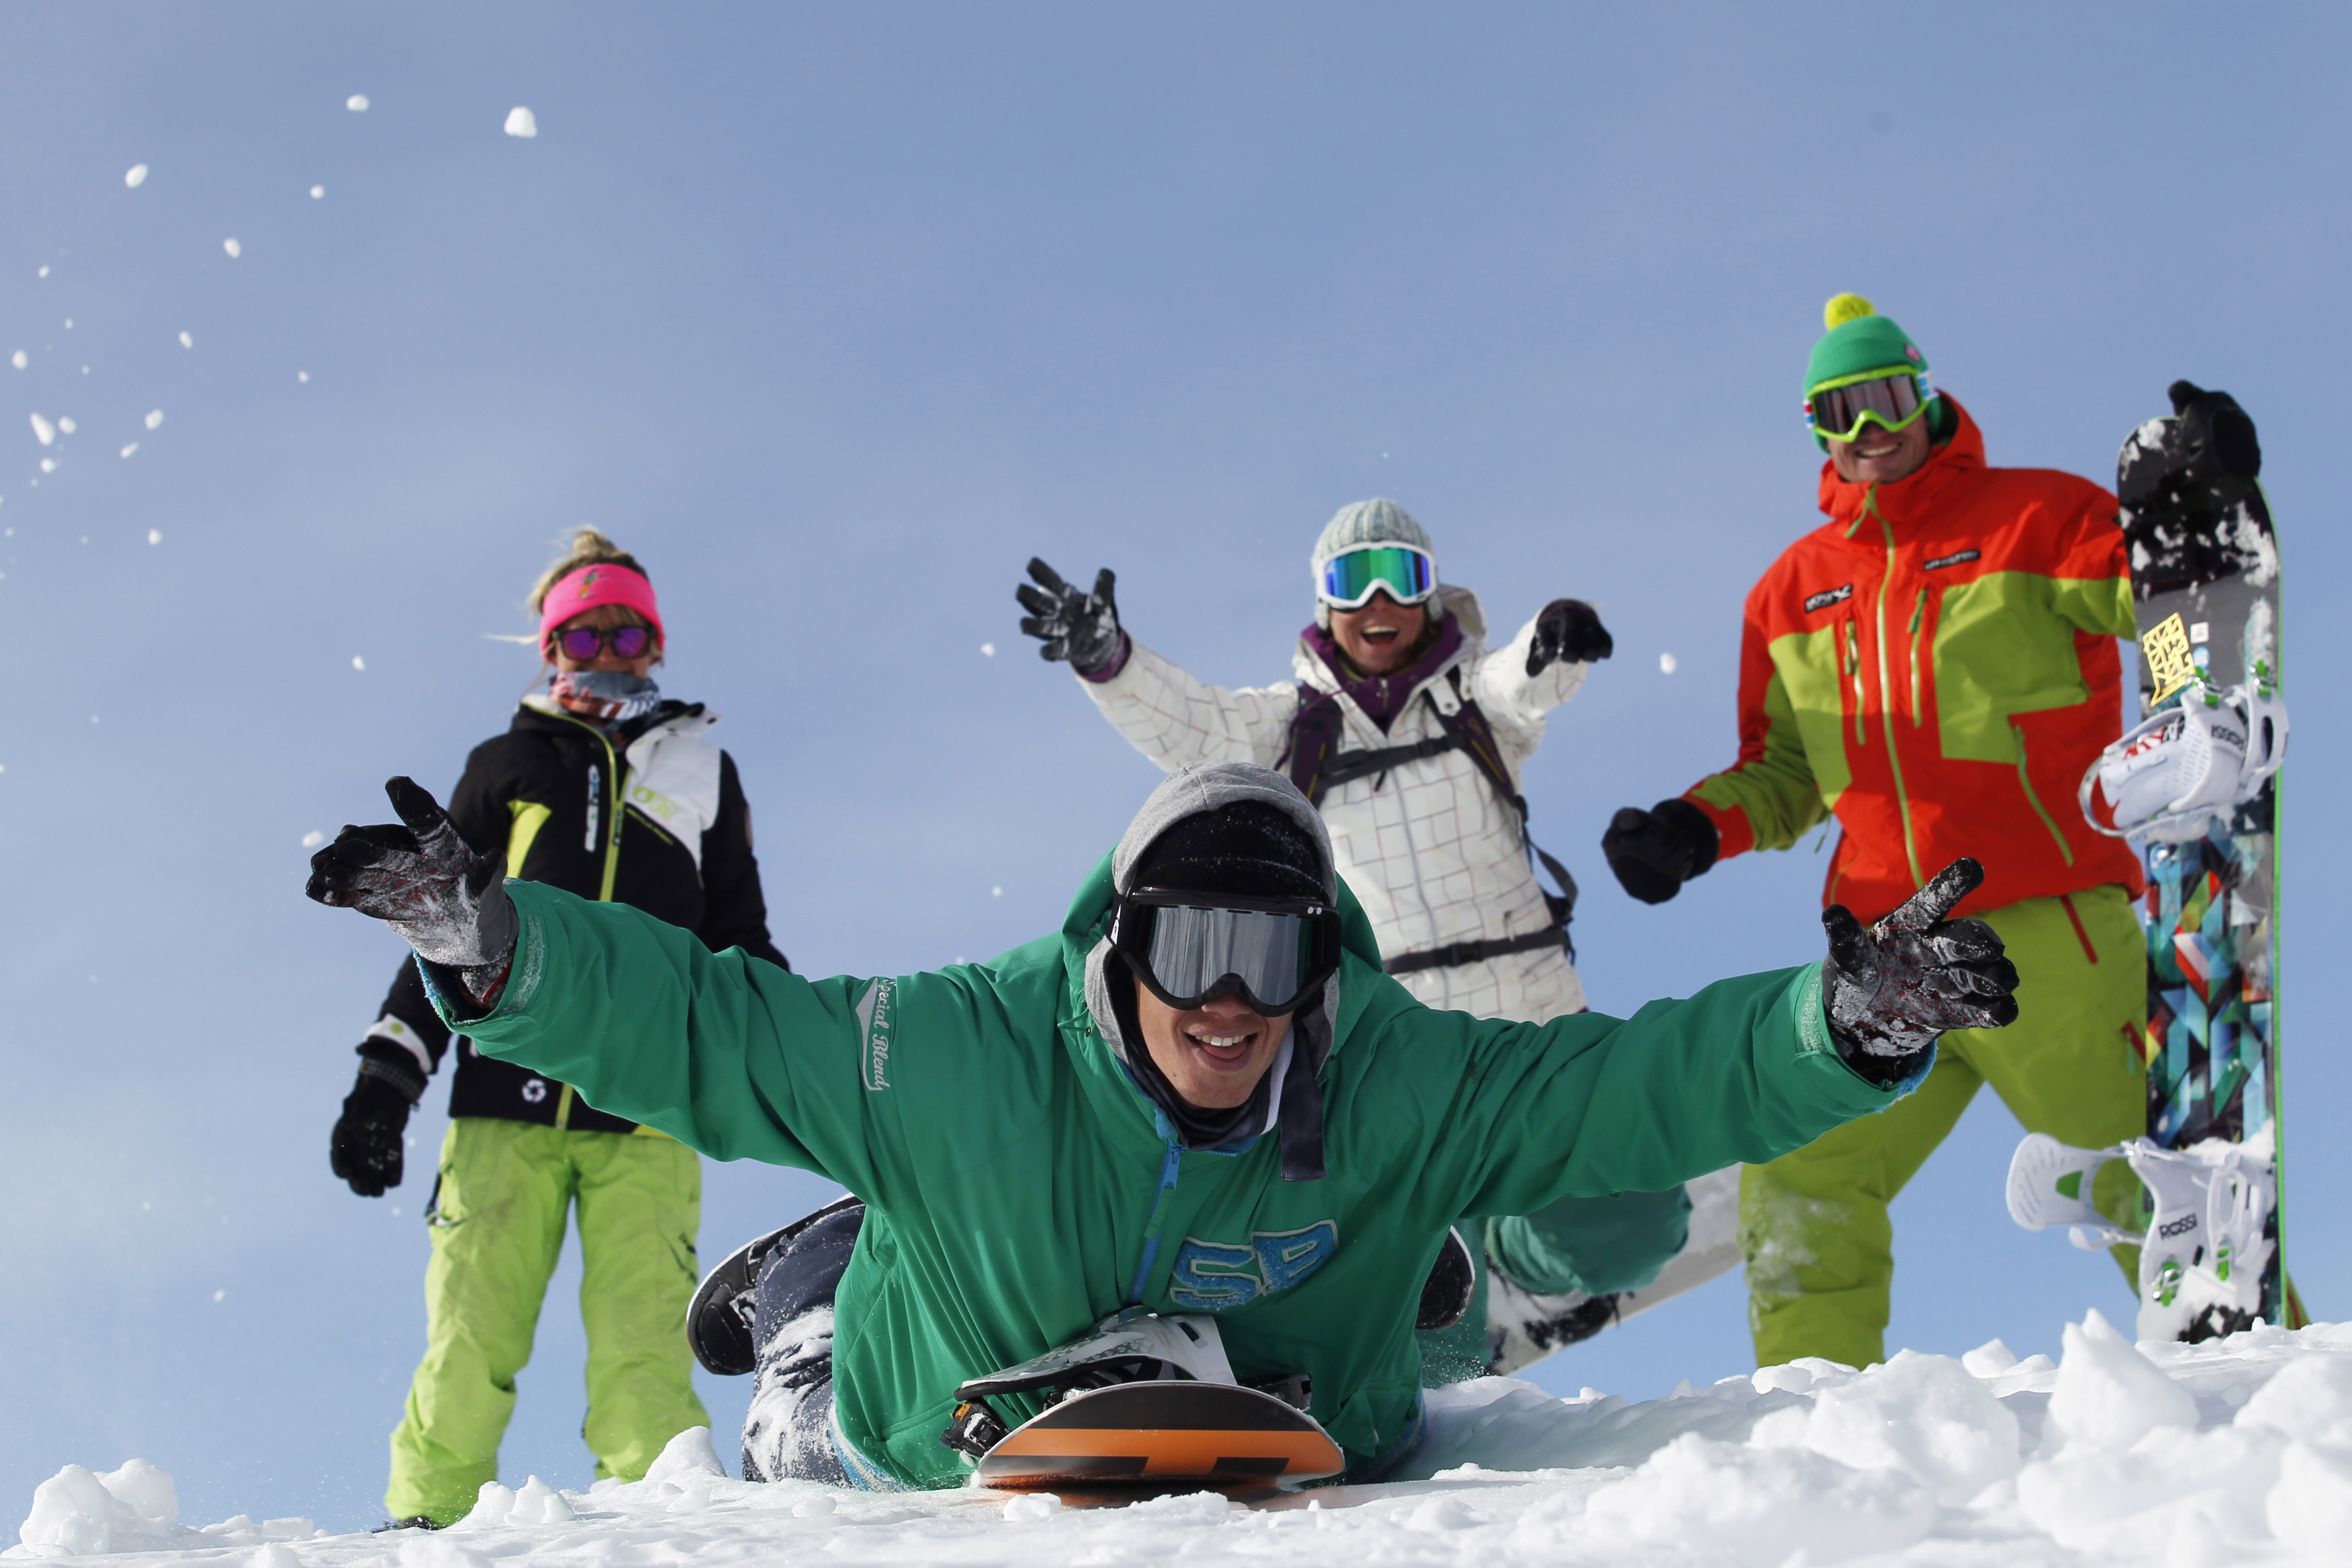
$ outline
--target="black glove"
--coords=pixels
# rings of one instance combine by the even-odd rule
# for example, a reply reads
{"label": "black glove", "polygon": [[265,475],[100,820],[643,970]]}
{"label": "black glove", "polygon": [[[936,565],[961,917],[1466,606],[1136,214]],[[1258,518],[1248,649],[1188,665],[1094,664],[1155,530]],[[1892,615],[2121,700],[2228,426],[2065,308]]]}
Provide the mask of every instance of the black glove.
{"label": "black glove", "polygon": [[1532,678],[1554,662],[1588,663],[1608,658],[1613,652],[1613,641],[1592,606],[1579,600],[1564,598],[1553,601],[1539,613],[1527,658],[1527,674]]}
{"label": "black glove", "polygon": [[[2126,442],[2119,458],[2116,495],[2131,519],[2156,536],[2136,541],[2160,558],[2179,542],[2164,536],[2167,528],[2203,523],[2243,496],[2259,474],[2262,458],[2254,424],[2228,393],[2206,391],[2187,381],[2178,381],[2168,389],[2176,417],[2152,436],[2137,433]],[[2160,563],[2156,580],[2162,581],[2169,574]]]}
{"label": "black glove", "polygon": [[1616,812],[1601,843],[1606,860],[1627,893],[1643,902],[1655,905],[1672,899],[1685,881],[1705,873],[1716,862],[1720,847],[1719,833],[1706,814],[1685,799],[1663,800],[1648,812],[1626,807]]}
{"label": "black glove", "polygon": [[1824,973],[1826,1011],[1840,1050],[1857,1070],[1879,1082],[1895,1082],[1914,1069],[1920,1055],[1947,1029],[2001,1027],[2016,1020],[2018,974],[1993,929],[1979,920],[1947,921],[1945,915],[1984,880],[1980,864],[1964,857],[1944,868],[1895,911],[1866,931],[1843,905],[1832,905],[1822,917],[1830,944]]}
{"label": "black glove", "polygon": [[1048,660],[1067,660],[1080,676],[1095,676],[1111,665],[1118,657],[1125,642],[1114,602],[1115,574],[1108,568],[1099,571],[1092,594],[1083,593],[1065,581],[1041,559],[1032,558],[1026,570],[1037,586],[1023,584],[1016,587],[1016,599],[1031,614],[1018,624],[1022,633],[1042,639],[1041,657]]}
{"label": "black glove", "polygon": [[355,1194],[375,1198],[402,1182],[404,1165],[404,1132],[413,1105],[424,1091],[425,1079],[405,1050],[372,1042],[359,1048],[363,1059],[355,1086],[345,1100],[331,1138],[331,1168],[336,1176],[348,1182]]}
{"label": "black glove", "polygon": [[510,963],[517,929],[513,909],[501,886],[500,866],[471,849],[431,795],[406,777],[394,777],[385,789],[402,823],[364,827],[346,826],[332,843],[314,855],[306,894],[324,905],[350,908],[386,922],[414,947],[422,961],[456,972],[478,1004],[493,997]]}

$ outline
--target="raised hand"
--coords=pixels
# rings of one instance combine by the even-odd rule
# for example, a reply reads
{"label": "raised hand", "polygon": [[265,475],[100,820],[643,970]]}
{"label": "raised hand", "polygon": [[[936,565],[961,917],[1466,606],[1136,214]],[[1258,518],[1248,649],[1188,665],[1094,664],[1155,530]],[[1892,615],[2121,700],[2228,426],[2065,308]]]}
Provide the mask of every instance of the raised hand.
{"label": "raised hand", "polygon": [[1887,1060],[1914,1058],[1948,1029],[2001,1027],[2016,1020],[2018,973],[1993,929],[1979,920],[1948,921],[1948,912],[1984,880],[1979,863],[1963,857],[1943,869],[1894,913],[1866,930],[1843,905],[1832,905],[1822,917],[1830,945],[1824,979],[1832,1028],[1853,1054]]}
{"label": "raised hand", "polygon": [[1655,905],[1672,899],[1686,880],[1711,868],[1720,850],[1719,834],[1705,814],[1685,799],[1661,801],[1649,811],[1628,807],[1615,813],[1602,840],[1603,856],[1624,889],[1640,901]]}
{"label": "raised hand", "polygon": [[1580,600],[1562,598],[1552,601],[1539,613],[1527,658],[1527,674],[1532,678],[1554,662],[1589,663],[1609,658],[1613,652],[1613,640],[1592,606]]}
{"label": "raised hand", "polygon": [[516,924],[511,903],[502,889],[499,866],[471,850],[432,795],[405,777],[394,777],[385,788],[401,823],[344,829],[313,858],[306,894],[324,905],[348,908],[385,921],[409,942],[422,960],[459,971],[477,1000],[485,1000],[505,971],[514,945]]}
{"label": "raised hand", "polygon": [[1087,594],[1066,583],[1041,559],[1032,558],[1026,571],[1036,585],[1023,584],[1016,587],[1016,599],[1031,614],[1018,624],[1022,632],[1042,640],[1041,657],[1048,660],[1067,660],[1080,676],[1097,676],[1118,658],[1126,642],[1117,615],[1114,595],[1115,574],[1108,568],[1099,570],[1093,591]]}

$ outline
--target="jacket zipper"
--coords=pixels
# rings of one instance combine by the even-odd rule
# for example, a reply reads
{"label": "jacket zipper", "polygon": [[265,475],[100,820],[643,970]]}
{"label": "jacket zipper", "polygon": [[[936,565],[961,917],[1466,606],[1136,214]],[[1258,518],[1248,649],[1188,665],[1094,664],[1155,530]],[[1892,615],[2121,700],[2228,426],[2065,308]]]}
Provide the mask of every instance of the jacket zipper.
{"label": "jacket zipper", "polygon": [[1849,616],[1844,623],[1846,646],[1843,651],[1843,661],[1846,674],[1852,685],[1854,706],[1853,718],[1855,744],[1858,748],[1867,745],[1864,715],[1865,693],[1861,673],[1861,663],[1858,642],[1858,625],[1855,618]]}
{"label": "jacket zipper", "polygon": [[1128,1294],[1128,1305],[1142,1305],[1149,1279],[1160,1248],[1166,1208],[1177,1184],[1181,1162],[1181,1147],[1171,1135],[1168,1143],[1158,1188],[1146,1228],[1142,1254]]}
{"label": "jacket zipper", "polygon": [[1909,626],[1910,698],[1911,719],[1916,729],[1922,722],[1922,703],[1920,681],[1919,634],[1925,621],[1930,587],[1922,585]]}
{"label": "jacket zipper", "polygon": [[1895,573],[1896,548],[1891,526],[1876,508],[1874,483],[1866,494],[1865,508],[1879,522],[1886,547],[1885,572],[1873,603],[1877,641],[1876,659],[1882,710],[1907,860],[1915,887],[1925,885],[1898,750],[1892,705],[1886,699],[1888,689],[1885,603]]}
{"label": "jacket zipper", "polygon": [[[598,901],[611,901],[614,889],[623,824],[621,805],[622,766],[609,738],[600,727],[562,715],[593,735],[604,748],[607,766],[601,770],[592,763],[589,772],[588,826],[584,847],[592,854],[595,851],[601,827],[604,837],[604,858]],[[552,1126],[559,1130],[568,1130],[569,1115],[576,1096],[572,1085],[562,1085]],[[611,786],[607,795],[603,787],[607,779]]]}
{"label": "jacket zipper", "polygon": [[2021,725],[2012,719],[2011,727],[2017,742],[2019,779],[2025,796],[2060,849],[2064,864],[2071,868],[2074,859],[2071,848],[2056,823],[2039,799],[2030,781],[2026,740]]}

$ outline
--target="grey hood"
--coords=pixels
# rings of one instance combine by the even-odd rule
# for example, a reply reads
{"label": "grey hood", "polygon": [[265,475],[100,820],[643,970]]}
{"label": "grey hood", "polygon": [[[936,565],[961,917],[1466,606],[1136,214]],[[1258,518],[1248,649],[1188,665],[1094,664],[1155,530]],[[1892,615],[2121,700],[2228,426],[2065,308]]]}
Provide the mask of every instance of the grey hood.
{"label": "grey hood", "polygon": [[[1111,858],[1116,893],[1129,891],[1132,869],[1154,841],[1179,821],[1237,802],[1255,801],[1274,806],[1297,823],[1315,846],[1325,895],[1337,904],[1340,881],[1324,818],[1288,778],[1270,769],[1235,761],[1185,765],[1168,778],[1146,799]],[[1316,1080],[1332,1048],[1332,1020],[1339,1016],[1340,977],[1336,972],[1326,984],[1320,1002],[1294,1015],[1291,1033],[1268,1072],[1264,1121],[1242,1135],[1256,1136],[1281,1127],[1284,1180],[1314,1180],[1323,1175],[1321,1098]],[[1106,935],[1086,960],[1085,990],[1089,1012],[1103,1038],[1142,1088],[1147,1075],[1138,1072],[1138,1058],[1148,1059],[1141,1040],[1128,1040],[1112,987],[1132,985]]]}

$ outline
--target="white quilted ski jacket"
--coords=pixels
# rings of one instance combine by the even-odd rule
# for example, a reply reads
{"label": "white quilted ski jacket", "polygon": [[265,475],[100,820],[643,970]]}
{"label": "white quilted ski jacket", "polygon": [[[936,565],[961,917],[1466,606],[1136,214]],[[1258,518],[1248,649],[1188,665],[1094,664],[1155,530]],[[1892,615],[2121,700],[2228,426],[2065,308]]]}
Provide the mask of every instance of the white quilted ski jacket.
{"label": "white quilted ski jacket", "polygon": [[[1549,925],[1549,912],[1523,847],[1520,823],[1466,753],[1456,749],[1328,792],[1321,805],[1342,874],[1370,918],[1383,958],[1446,944],[1520,935]],[[1294,658],[1297,681],[1234,690],[1206,685],[1130,637],[1131,653],[1120,673],[1106,682],[1078,682],[1125,738],[1166,771],[1202,761],[1244,761],[1276,768],[1304,688],[1337,692],[1340,680],[1303,640]],[[1434,709],[1450,712],[1460,705],[1446,672],[1461,668],[1464,688],[1486,715],[1515,782],[1543,738],[1547,714],[1576,693],[1589,668],[1582,663],[1554,663],[1531,679],[1525,672],[1534,619],[1504,648],[1484,651],[1485,621],[1475,594],[1451,586],[1442,590],[1448,614],[1460,616],[1465,637],[1455,656],[1422,683],[1386,733],[1345,694],[1338,699],[1346,719],[1340,752],[1400,746],[1443,736]],[[1563,951],[1547,948],[1465,965],[1422,970],[1397,978],[1429,1006],[1539,1023],[1585,1009],[1582,986]]]}

